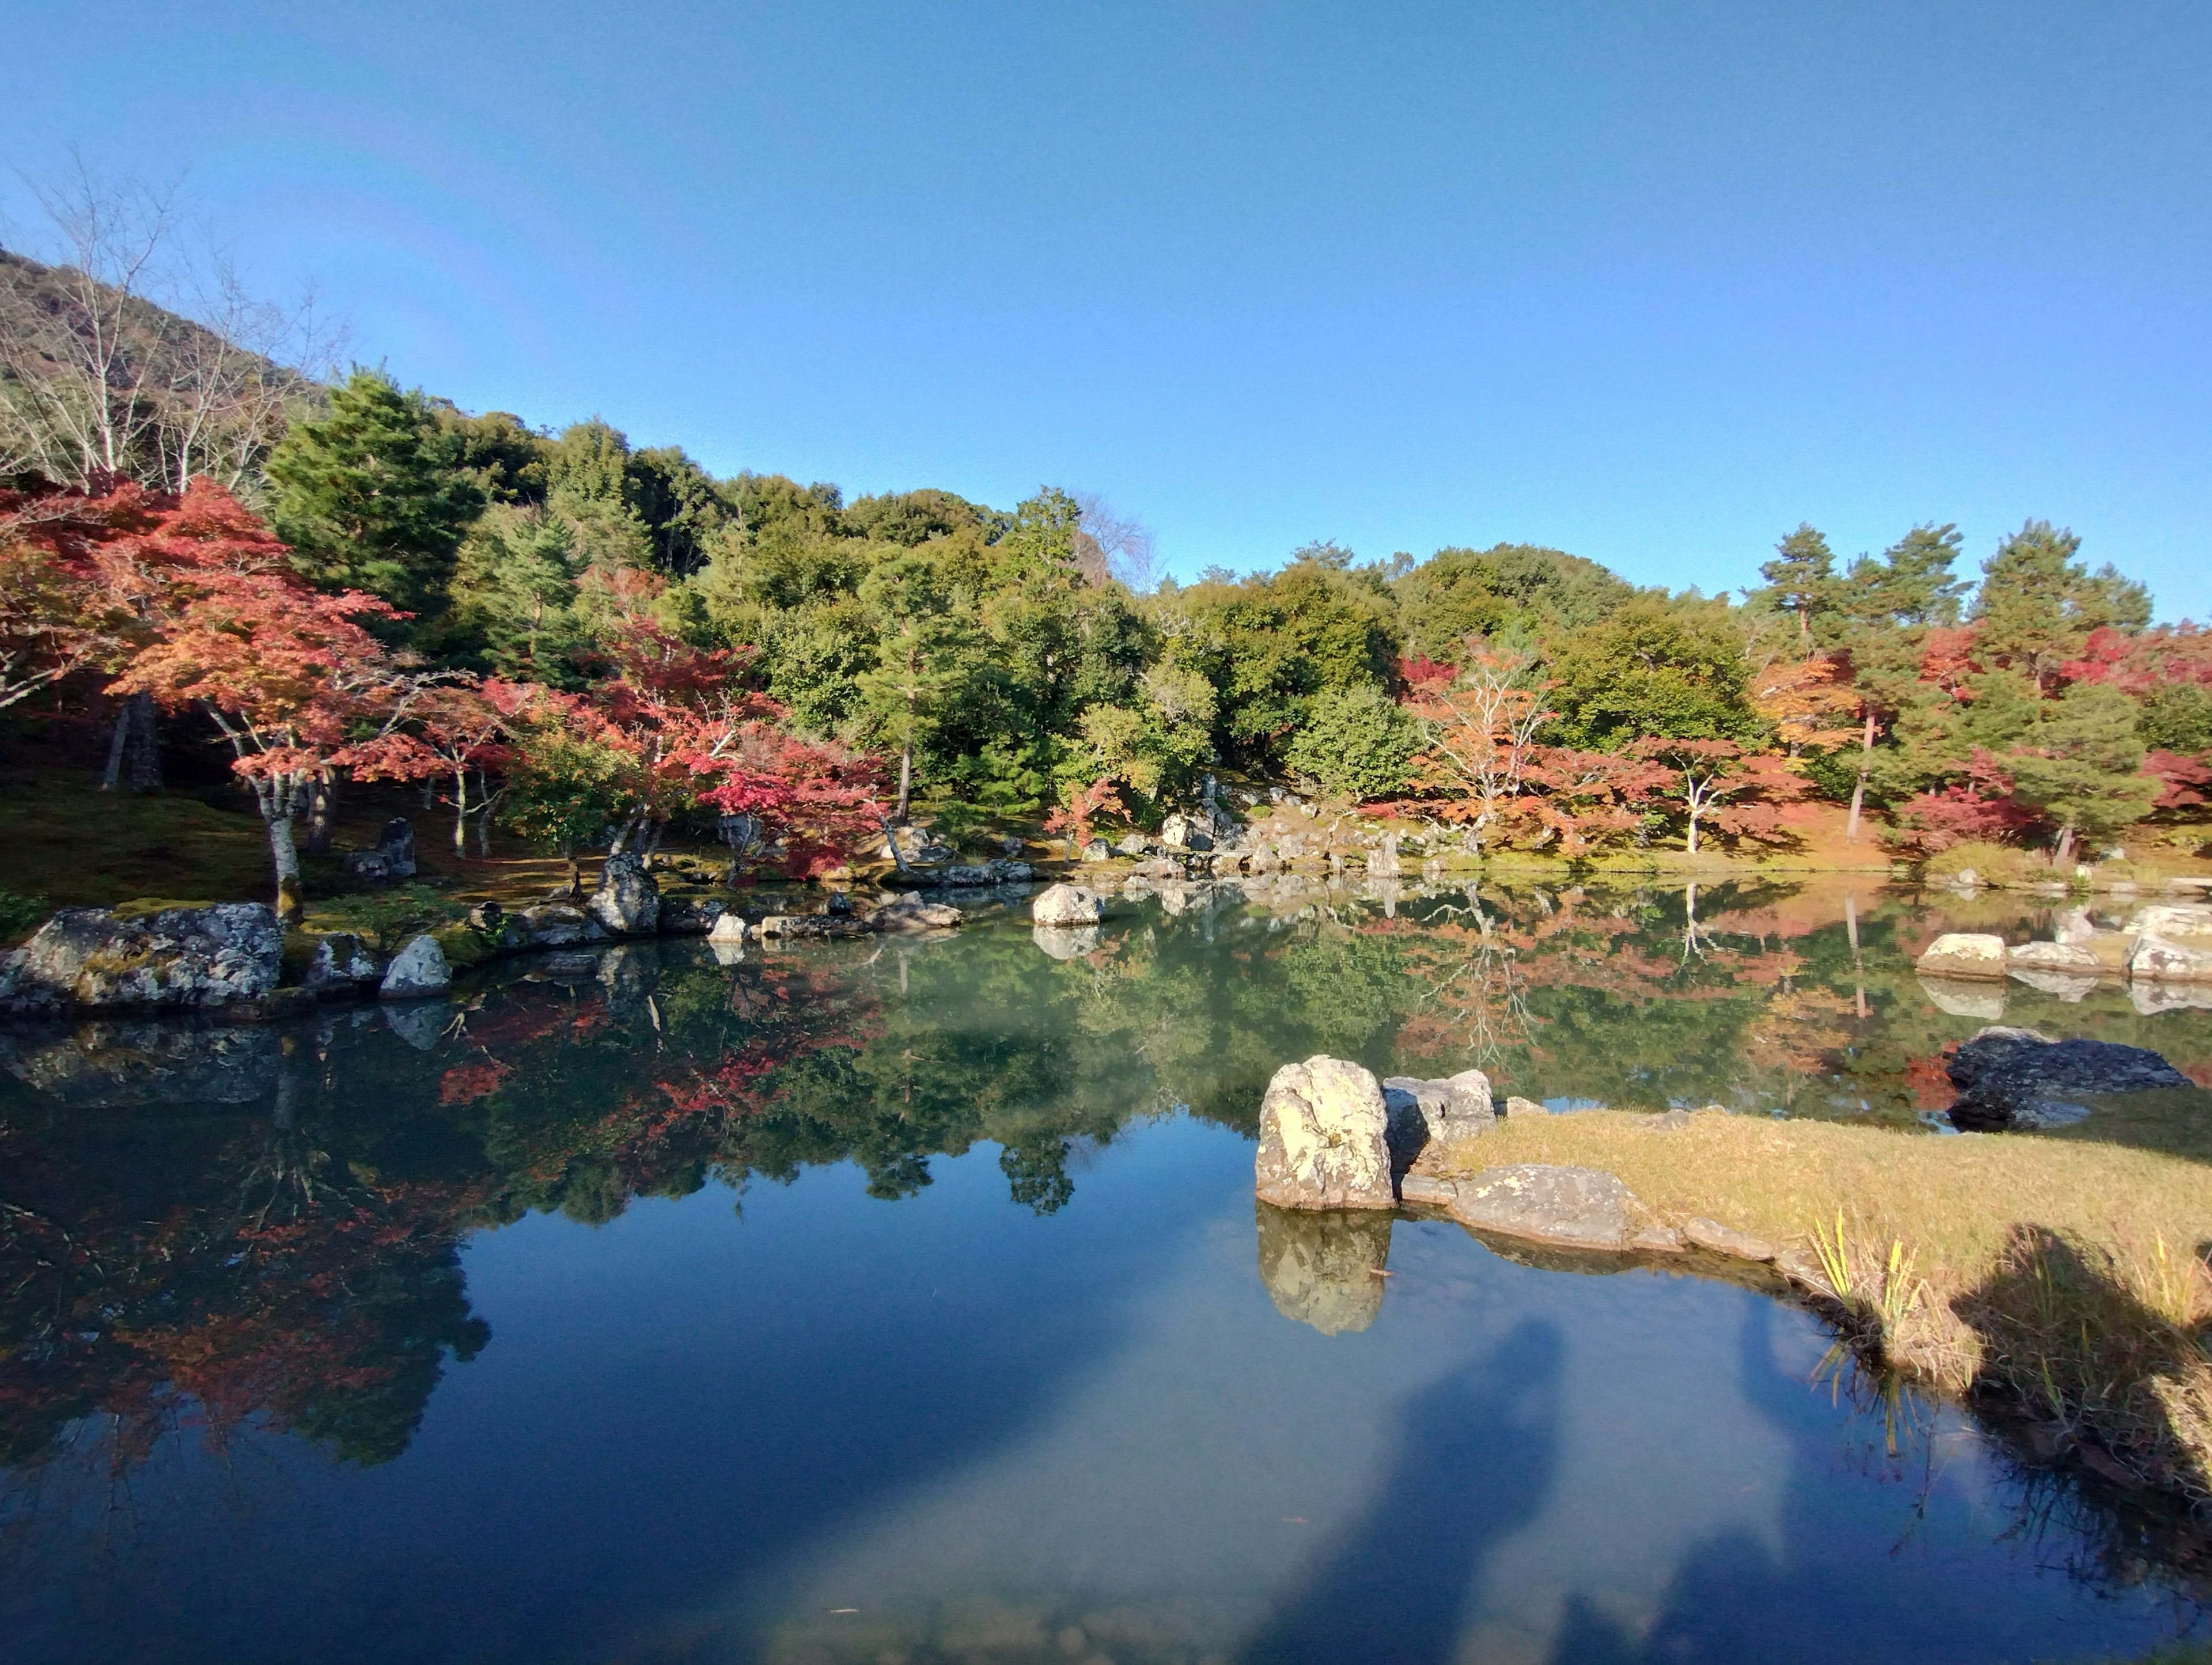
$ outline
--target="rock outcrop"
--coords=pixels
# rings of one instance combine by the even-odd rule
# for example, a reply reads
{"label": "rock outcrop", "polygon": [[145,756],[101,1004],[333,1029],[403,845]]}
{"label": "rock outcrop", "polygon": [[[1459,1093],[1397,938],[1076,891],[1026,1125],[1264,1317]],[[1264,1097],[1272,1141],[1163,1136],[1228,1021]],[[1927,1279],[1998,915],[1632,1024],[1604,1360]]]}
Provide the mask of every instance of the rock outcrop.
{"label": "rock outcrop", "polygon": [[1261,1204],[1256,1206],[1258,1273],[1278,1311],[1327,1335],[1367,1330],[1378,1315],[1386,1286],[1383,1276],[1393,1224],[1387,1214],[1293,1212]]}
{"label": "rock outcrop", "polygon": [[548,902],[518,910],[501,923],[502,940],[512,941],[515,947],[565,947],[582,941],[602,939],[606,933],[579,907],[565,902]]}
{"label": "rock outcrop", "polygon": [[605,859],[599,887],[585,905],[585,913],[605,930],[618,936],[653,934],[659,928],[661,903],[658,883],[635,855],[619,851]]}
{"label": "rock outcrop", "polygon": [[1453,1218],[1474,1230],[1498,1232],[1570,1248],[1619,1250],[1627,1247],[1632,1229],[1630,1212],[1635,1199],[1624,1182],[1609,1172],[1584,1167],[1523,1164],[1491,1169],[1459,1182],[1449,1209]]}
{"label": "rock outcrop", "polygon": [[1960,1094],[1948,1111],[1954,1125],[1968,1131],[2023,1130],[2062,1125],[2089,1115],[2091,1108],[2078,1102],[2084,1096],[2189,1086],[2193,1085],[2157,1052],[2085,1038],[2054,1042],[2033,1030],[2012,1028],[1984,1029],[1958,1048],[1947,1065],[1947,1073]]}
{"label": "rock outcrop", "polygon": [[451,983],[452,970],[442,949],[434,936],[422,934],[410,939],[393,957],[379,987],[379,995],[385,999],[407,999],[442,994]]}
{"label": "rock outcrop", "polygon": [[1044,927],[1080,927],[1094,925],[1103,916],[1104,901],[1101,896],[1084,887],[1059,883],[1041,892],[1032,902],[1032,919],[1034,925]]}
{"label": "rock outcrop", "polygon": [[1395,1206],[1388,1114],[1381,1085],[1370,1071],[1345,1060],[1319,1055],[1279,1068],[1262,1101],[1255,1170],[1255,1194],[1279,1207],[1310,1209],[1390,1208]]}
{"label": "rock outcrop", "polygon": [[2002,981],[2007,972],[2007,947],[2002,937],[1979,933],[1947,933],[1938,937],[1917,961],[1917,969],[1924,975],[1954,979]]}
{"label": "rock outcrop", "polygon": [[151,915],[121,919],[102,908],[67,908],[58,912],[22,945],[0,959],[0,1011],[23,1013],[71,1009],[206,1009],[263,998],[276,987],[283,935],[273,910],[262,903],[224,903],[204,908],[166,909]]}

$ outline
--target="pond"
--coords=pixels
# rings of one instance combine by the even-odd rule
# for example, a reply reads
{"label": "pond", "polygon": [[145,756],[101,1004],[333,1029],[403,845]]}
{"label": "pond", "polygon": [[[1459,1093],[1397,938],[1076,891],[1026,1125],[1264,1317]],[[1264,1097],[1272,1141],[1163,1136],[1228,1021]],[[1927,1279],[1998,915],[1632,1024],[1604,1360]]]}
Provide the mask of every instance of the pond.
{"label": "pond", "polygon": [[1506,1256],[1442,1221],[1255,1215],[1250,1173],[1259,1097],[1276,1065],[1319,1050],[1425,1074],[1481,1065],[1503,1097],[1863,1119],[1941,1137],[1942,1048],[1994,1018],[2153,1046],[2202,1081],[2212,1067],[2212,1012],[2137,1010],[2123,989],[1924,988],[1911,957],[1940,930],[2032,926],[2018,899],[1944,902],[1835,884],[1759,888],[1203,892],[1122,902],[1081,953],[1036,941],[1015,898],[952,934],[731,952],[694,942],[613,947],[561,978],[520,962],[452,1006],[344,1006],[260,1028],[124,1022],[0,1035],[0,1636],[9,1660],[967,1661],[2022,1662],[2119,1658],[2205,1628],[2204,1588],[2066,1480],[2018,1461],[1961,1411],[1861,1377],[1814,1318],[1735,1285],[1641,1269],[1605,1275]]}

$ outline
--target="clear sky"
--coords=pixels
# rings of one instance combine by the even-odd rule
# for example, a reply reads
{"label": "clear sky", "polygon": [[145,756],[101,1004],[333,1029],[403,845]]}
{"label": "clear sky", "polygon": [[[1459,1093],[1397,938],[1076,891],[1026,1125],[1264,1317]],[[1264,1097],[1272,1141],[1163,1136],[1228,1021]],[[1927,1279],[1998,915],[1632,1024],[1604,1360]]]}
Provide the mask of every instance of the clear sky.
{"label": "clear sky", "polygon": [[106,168],[174,173],[266,291],[314,277],[367,358],[438,394],[556,425],[598,412],[643,443],[680,442],[714,471],[771,470],[865,491],[933,483],[1006,507],[1045,482],[1096,491],[1153,525],[1172,570],[1273,565],[1299,542],[1333,536],[1365,557],[1503,539],[1547,543],[1602,560],[1638,581],[1723,588],[1746,583],[1778,536],[1808,518],[1848,556],[1927,520],[1958,521],[1976,561],[2028,515],[2073,526],[2089,555],[2151,582],[2163,617],[2206,614],[2212,520],[2212,6],[2197,3],[1668,3],[805,5],[483,3],[82,5],[0,0],[0,161],[44,176],[76,145]]}

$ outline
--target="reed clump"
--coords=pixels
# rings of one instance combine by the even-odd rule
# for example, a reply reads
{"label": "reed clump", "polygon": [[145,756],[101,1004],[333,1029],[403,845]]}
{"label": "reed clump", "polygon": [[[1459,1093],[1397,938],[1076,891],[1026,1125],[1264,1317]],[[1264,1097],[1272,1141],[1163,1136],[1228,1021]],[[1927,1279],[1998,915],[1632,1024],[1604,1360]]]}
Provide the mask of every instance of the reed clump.
{"label": "reed clump", "polygon": [[[1973,1401],[2044,1456],[2066,1456],[2112,1483],[2158,1492],[2212,1519],[2212,1172],[2192,1156],[2086,1139],[1999,1135],[1939,1138],[1863,1127],[1700,1112],[1668,1130],[1644,1114],[1602,1110],[1503,1120],[1494,1132],[1442,1153],[1444,1166],[1468,1170],[1529,1161],[1583,1164],[1617,1173],[1657,1220],[1674,1224],[1706,1216],[1777,1244],[1797,1287],[1863,1349],[1910,1376]],[[2212,1119],[2212,1096],[2196,1110]]]}

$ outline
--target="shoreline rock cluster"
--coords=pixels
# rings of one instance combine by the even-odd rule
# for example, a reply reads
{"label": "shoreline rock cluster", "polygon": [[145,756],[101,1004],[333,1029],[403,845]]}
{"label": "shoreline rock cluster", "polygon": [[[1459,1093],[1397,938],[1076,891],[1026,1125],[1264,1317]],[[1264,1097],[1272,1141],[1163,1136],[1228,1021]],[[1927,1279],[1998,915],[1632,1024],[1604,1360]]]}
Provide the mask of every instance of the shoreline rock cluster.
{"label": "shoreline rock cluster", "polygon": [[2117,928],[2100,925],[2087,907],[2070,908],[2057,919],[2052,939],[2014,944],[1990,933],[1948,933],[1936,938],[1917,960],[1916,969],[1937,1005],[1959,1015],[1998,1017],[2002,996],[1990,987],[2012,980],[2070,1001],[2081,1000],[2106,980],[2124,981],[2137,1009],[2150,1012],[2176,1006],[2212,1006],[2212,902],[2168,902],[2142,905]]}

